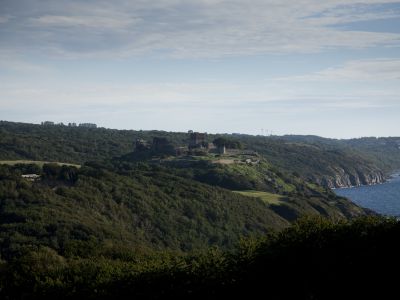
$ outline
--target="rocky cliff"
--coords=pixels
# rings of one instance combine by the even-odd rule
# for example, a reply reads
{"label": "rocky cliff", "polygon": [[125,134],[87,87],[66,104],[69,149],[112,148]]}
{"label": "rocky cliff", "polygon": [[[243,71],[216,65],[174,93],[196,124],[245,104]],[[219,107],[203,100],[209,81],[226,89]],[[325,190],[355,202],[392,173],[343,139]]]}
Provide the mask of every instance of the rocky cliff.
{"label": "rocky cliff", "polygon": [[386,178],[384,174],[380,170],[358,171],[360,170],[352,171],[347,171],[342,168],[335,168],[334,176],[325,175],[320,178],[316,178],[316,181],[320,184],[326,187],[333,188],[339,188],[356,186],[369,185],[379,184],[385,182]]}

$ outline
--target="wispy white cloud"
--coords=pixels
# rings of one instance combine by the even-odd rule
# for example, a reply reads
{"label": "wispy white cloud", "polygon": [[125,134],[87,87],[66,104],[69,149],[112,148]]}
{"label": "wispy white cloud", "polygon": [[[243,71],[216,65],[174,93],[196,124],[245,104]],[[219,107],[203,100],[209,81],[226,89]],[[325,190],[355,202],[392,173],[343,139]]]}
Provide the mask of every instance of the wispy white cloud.
{"label": "wispy white cloud", "polygon": [[316,74],[316,77],[318,78],[329,80],[353,80],[360,81],[368,80],[377,81],[400,80],[400,59],[376,59],[374,60],[365,60],[353,61],[346,63],[343,67],[332,68],[322,71]]}
{"label": "wispy white cloud", "polygon": [[[209,84],[211,83],[182,83],[178,84],[174,83],[132,84],[73,84],[73,89],[71,83],[59,84],[52,86],[46,83],[39,84],[30,82],[22,84],[5,84],[0,93],[0,103],[2,107],[17,108],[22,106],[26,108],[31,104],[37,108],[40,107],[45,108],[56,107],[59,109],[66,106],[73,106],[78,110],[85,107],[94,105],[98,107],[110,106],[111,107],[124,109],[133,107],[137,110],[148,109],[175,109],[178,107],[200,107],[198,106],[211,107],[223,103],[229,105],[230,96],[242,89],[242,87],[221,83]],[[4,101],[1,99],[14,99],[14,102]],[[231,94],[224,91],[232,90]]]}
{"label": "wispy white cloud", "polygon": [[361,1],[358,3],[343,3],[333,7],[326,8],[316,15],[306,18],[310,24],[319,26],[324,25],[340,25],[344,23],[349,23],[370,21],[395,18],[398,18],[400,11],[392,8],[383,9],[379,5],[386,4],[383,2],[375,1],[369,2],[365,1]]}
{"label": "wispy white cloud", "polygon": [[338,81],[344,81],[350,83],[371,81],[375,82],[400,81],[400,59],[370,59],[368,60],[356,60],[347,62],[340,66],[331,67],[311,74],[285,77],[275,79],[278,81],[284,81],[293,82],[300,81],[305,82],[309,81],[312,82],[316,81],[323,82],[330,82],[335,83]]}
{"label": "wispy white cloud", "polygon": [[31,24],[33,25],[45,27],[49,26],[58,27],[101,29],[105,30],[106,29],[114,30],[127,29],[139,21],[124,15],[100,16],[77,15],[75,16],[49,15],[45,15],[31,19]]}
{"label": "wispy white cloud", "polygon": [[44,75],[49,75],[52,70],[51,68],[38,63],[33,63],[25,60],[16,56],[4,56],[0,54],[0,71],[9,71],[18,73],[20,75],[29,75],[33,76]]}
{"label": "wispy white cloud", "polygon": [[[90,121],[109,127],[144,129],[183,130],[193,129],[213,132],[217,131],[258,133],[253,128],[268,128],[281,133],[297,132],[307,134],[313,133],[322,135],[343,136],[343,126],[347,126],[342,119],[343,115],[353,113],[351,121],[370,114],[385,114],[384,120],[379,120],[379,124],[398,123],[396,116],[386,116],[387,113],[400,111],[399,89],[384,90],[379,86],[333,92],[316,89],[314,84],[283,81],[274,82],[275,86],[268,85],[230,84],[223,82],[174,83],[118,84],[63,82],[44,81],[39,84],[35,82],[2,83],[0,94],[1,119],[39,122],[47,119],[59,122],[77,122]],[[371,124],[363,120],[363,133],[371,135]],[[348,136],[359,134],[353,127],[345,131]],[[335,125],[335,129],[322,126],[324,122]],[[304,127],[300,130],[299,123],[308,123]],[[381,134],[388,134],[382,129]]]}
{"label": "wispy white cloud", "polygon": [[118,0],[113,2],[105,1],[85,1],[79,2],[57,1],[57,5],[46,1],[32,4],[26,2],[23,10],[14,10],[15,22],[9,23],[8,33],[13,32],[19,39],[2,34],[4,43],[0,43],[0,47],[12,46],[17,47],[20,40],[29,41],[32,49],[78,57],[103,56],[129,56],[141,54],[163,53],[170,56],[181,57],[216,57],[273,53],[302,53],[315,52],[333,48],[360,48],[381,45],[400,45],[400,35],[395,33],[385,33],[345,31],[333,26],[344,22],[399,17],[399,12],[384,6],[374,10],[369,9],[369,6],[394,2],[383,0],[336,0],[326,1],[312,0],[284,1],[270,0],[266,1],[256,0],[249,2],[236,0],[228,1],[195,0],[191,1],[172,0],[158,1],[130,1]]}
{"label": "wispy white cloud", "polygon": [[[314,82],[299,82],[295,80],[278,80],[269,84],[231,84],[224,82],[204,82],[192,83],[186,82],[178,83],[114,84],[93,84],[72,82],[56,83],[51,82],[8,84],[4,84],[0,93],[0,103],[3,109],[32,109],[33,111],[64,110],[74,109],[78,111],[84,111],[96,107],[96,110],[115,111],[133,110],[137,114],[142,111],[148,112],[153,111],[171,111],[175,113],[184,111],[192,113],[199,110],[204,111],[207,115],[213,112],[221,112],[239,115],[245,112],[256,114],[265,113],[294,114],[307,111],[320,111],[357,108],[361,109],[384,108],[394,107],[398,110],[400,105],[399,96],[400,88],[387,90],[379,86],[373,86],[369,85],[348,89],[337,90],[337,86],[329,80],[329,90],[315,88]],[[7,99],[14,99],[10,103]]]}

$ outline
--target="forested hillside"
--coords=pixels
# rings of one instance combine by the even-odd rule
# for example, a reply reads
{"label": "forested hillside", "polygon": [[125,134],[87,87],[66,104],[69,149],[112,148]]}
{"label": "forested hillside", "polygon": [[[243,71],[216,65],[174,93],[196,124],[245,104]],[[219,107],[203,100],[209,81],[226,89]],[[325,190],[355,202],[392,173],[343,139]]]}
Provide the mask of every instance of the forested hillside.
{"label": "forested hillside", "polygon": [[336,150],[356,154],[368,160],[379,168],[385,172],[392,172],[392,171],[400,168],[400,137],[367,137],[342,140],[322,138],[315,136],[298,136],[288,135],[276,138],[288,142],[313,145],[323,150]]}
{"label": "forested hillside", "polygon": [[[212,167],[176,169],[142,163],[136,164],[124,163],[120,166],[110,165],[106,168],[94,163],[79,168],[46,164],[42,167],[30,165],[0,166],[0,241],[1,257],[8,259],[19,255],[28,249],[44,246],[54,249],[61,255],[69,256],[79,254],[83,245],[91,251],[99,251],[108,245],[122,245],[140,252],[149,249],[168,249],[178,251],[186,251],[216,246],[229,249],[239,242],[240,238],[260,235],[287,227],[290,223],[305,215],[321,215],[333,220],[348,219],[364,215],[369,212],[330,192],[303,185],[299,179],[281,178],[271,173],[280,183],[276,181],[262,185],[253,181],[254,186],[249,186],[253,179],[240,176],[230,178],[229,189],[225,181],[216,178],[229,177],[229,170],[219,167]],[[33,182],[20,176],[33,172],[41,177]],[[250,188],[261,192],[255,195],[246,191]],[[269,201],[262,200],[265,195],[272,196]]]}
{"label": "forested hillside", "polygon": [[[397,144],[400,139],[383,139],[374,139],[342,140],[327,139],[313,136],[296,136],[264,137],[240,136],[240,139],[248,146],[256,150],[277,166],[285,170],[289,170],[298,174],[305,179],[330,187],[342,187],[364,185],[382,183],[390,173],[400,168],[400,150]],[[372,140],[369,144],[364,142],[368,140]]]}
{"label": "forested hillside", "polygon": [[380,218],[366,218],[351,222],[332,223],[318,218],[303,220],[279,233],[269,234],[259,239],[244,240],[238,247],[228,252],[213,248],[205,252],[186,254],[174,254],[166,252],[150,252],[145,255],[139,255],[127,249],[112,250],[86,253],[86,248],[81,247],[82,253],[74,256],[64,257],[48,247],[37,247],[10,261],[0,261],[0,298],[5,299],[134,299],[222,299],[231,298],[304,299],[339,299],[343,298],[360,299],[390,299],[397,291],[397,277],[389,270],[397,270],[400,266],[398,237],[400,233],[399,221]]}
{"label": "forested hillside", "polygon": [[[292,136],[272,137],[241,135],[225,135],[229,140],[241,142],[243,147],[257,151],[273,164],[282,170],[299,175],[304,179],[318,183],[328,187],[335,187],[379,183],[383,181],[391,172],[400,168],[400,138],[368,138],[348,140],[341,140],[327,139],[311,136]],[[161,131],[148,131],[116,130],[100,128],[96,129],[64,126],[44,126],[31,124],[7,122],[2,121],[0,125],[0,160],[13,160],[20,159],[82,163],[89,161],[102,161],[125,155],[133,151],[134,141],[138,138],[150,141],[155,137],[165,137],[175,146],[187,145],[189,136],[187,133],[177,133]],[[216,138],[224,135],[214,135],[208,134],[208,141],[212,142]]]}

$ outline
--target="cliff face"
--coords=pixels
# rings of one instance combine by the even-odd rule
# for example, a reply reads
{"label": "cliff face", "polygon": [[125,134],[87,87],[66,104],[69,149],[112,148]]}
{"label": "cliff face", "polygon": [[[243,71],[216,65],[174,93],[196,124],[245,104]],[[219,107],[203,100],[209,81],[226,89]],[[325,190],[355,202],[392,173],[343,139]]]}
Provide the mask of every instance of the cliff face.
{"label": "cliff face", "polygon": [[335,168],[335,175],[331,176],[325,175],[318,179],[315,180],[320,184],[326,187],[333,188],[339,188],[357,186],[379,184],[385,182],[386,179],[384,174],[378,170],[358,171],[360,170],[350,172],[345,170],[341,168]]}

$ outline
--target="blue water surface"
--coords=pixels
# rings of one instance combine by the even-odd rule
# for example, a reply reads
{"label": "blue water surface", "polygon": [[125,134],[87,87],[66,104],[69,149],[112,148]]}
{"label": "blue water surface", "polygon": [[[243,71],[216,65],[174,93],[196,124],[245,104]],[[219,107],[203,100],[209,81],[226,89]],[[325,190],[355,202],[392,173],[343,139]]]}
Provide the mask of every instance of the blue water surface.
{"label": "blue water surface", "polygon": [[334,190],[337,195],[343,196],[348,198],[357,204],[363,207],[368,208],[382,214],[390,216],[400,217],[400,172],[392,176],[386,183],[377,185],[348,188],[343,188]]}

